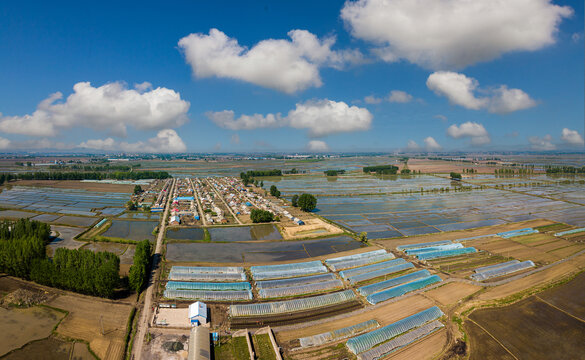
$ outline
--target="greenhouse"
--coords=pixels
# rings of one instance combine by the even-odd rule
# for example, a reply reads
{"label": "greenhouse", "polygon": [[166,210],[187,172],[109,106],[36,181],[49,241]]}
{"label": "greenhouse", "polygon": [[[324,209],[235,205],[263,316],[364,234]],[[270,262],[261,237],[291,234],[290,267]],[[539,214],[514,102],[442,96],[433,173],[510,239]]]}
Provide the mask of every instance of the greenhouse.
{"label": "greenhouse", "polygon": [[423,253],[416,255],[419,260],[427,260],[446,257],[457,256],[471,253],[475,253],[478,251],[473,247],[469,247],[467,248],[455,249],[451,250],[435,251],[431,252]]}
{"label": "greenhouse", "polygon": [[336,262],[332,264],[328,263],[328,265],[332,270],[336,271],[353,268],[366,265],[388,260],[396,258],[393,254],[389,253],[383,253],[385,254],[380,254],[368,257],[365,257],[357,259],[349,260],[341,262]]}
{"label": "greenhouse", "polygon": [[325,260],[326,265],[327,264],[333,264],[360,259],[376,256],[386,254],[386,250],[380,249],[382,250],[378,250],[367,252],[340,257],[332,258]]}
{"label": "greenhouse", "polygon": [[204,300],[205,301],[229,301],[248,300],[252,300],[252,293],[250,290],[242,291],[214,291],[192,290],[164,290],[164,298],[175,299]]}
{"label": "greenhouse", "polygon": [[387,275],[409,269],[414,268],[414,264],[407,262],[400,264],[396,265],[386,268],[366,273],[349,277],[347,280],[352,284],[355,284],[364,281]]}
{"label": "greenhouse", "polygon": [[451,243],[453,244],[449,244],[436,246],[422,248],[410,249],[405,250],[405,252],[409,255],[415,255],[421,253],[434,251],[438,251],[456,249],[463,248],[464,246],[460,243]]}
{"label": "greenhouse", "polygon": [[531,228],[525,228],[523,229],[522,229],[510,231],[498,233],[496,234],[499,236],[506,239],[519,236],[533,234],[538,232],[539,231]]}
{"label": "greenhouse", "polygon": [[438,241],[425,243],[421,243],[397,246],[397,250],[403,251],[407,249],[411,249],[427,247],[435,246],[444,245],[452,243],[452,242],[448,240],[443,240],[445,241]]}
{"label": "greenhouse", "polygon": [[350,351],[357,355],[374,347],[377,345],[413,329],[423,325],[426,323],[437,319],[444,315],[438,307],[434,306],[430,308],[408,317],[381,328],[365,334],[349,339],[346,344]]}
{"label": "greenhouse", "polygon": [[576,228],[578,229],[574,229],[560,232],[554,234],[554,236],[562,236],[577,233],[581,232],[585,232],[585,228]]}
{"label": "greenhouse", "polygon": [[204,282],[211,281],[233,281],[246,280],[246,276],[245,273],[188,273],[177,273],[171,272],[168,278],[169,280],[182,281],[200,281]]}
{"label": "greenhouse", "polygon": [[297,286],[305,284],[310,284],[317,283],[325,281],[335,280],[336,276],[331,273],[325,273],[327,274],[322,274],[310,276],[293,278],[278,280],[260,281],[256,282],[256,287],[259,289],[271,289],[275,288]]}
{"label": "greenhouse", "polygon": [[374,293],[382,291],[398,285],[413,281],[418,279],[430,277],[430,272],[426,269],[411,273],[398,277],[391,279],[368,285],[358,288],[358,292],[365,297]]}
{"label": "greenhouse", "polygon": [[379,324],[376,320],[372,319],[358,324],[343,328],[332,331],[311,336],[302,338],[299,339],[301,347],[306,347],[319,346],[329,342],[336,341],[367,331],[377,328]]}
{"label": "greenhouse", "polygon": [[442,281],[440,277],[436,275],[432,275],[425,278],[420,279],[379,292],[370,295],[366,298],[368,302],[374,305],[381,302],[403,295],[409,292],[421,289],[438,282]]}
{"label": "greenhouse", "polygon": [[312,261],[308,262],[274,265],[258,266],[252,266],[250,270],[254,279],[258,280],[286,278],[307,275],[323,273],[328,272],[327,268],[319,261]]}
{"label": "greenhouse", "polygon": [[364,360],[378,360],[397,350],[431,334],[445,326],[438,320],[433,321],[395,338],[360,354],[357,359]]}
{"label": "greenhouse", "polygon": [[343,284],[341,280],[337,279],[336,280],[324,281],[316,283],[310,284],[305,284],[296,286],[275,288],[269,289],[260,289],[258,292],[260,298],[275,298],[288,297],[297,295],[308,294],[330,290],[342,288]]}
{"label": "greenhouse", "polygon": [[534,267],[536,265],[532,261],[528,260],[528,261],[521,262],[485,271],[471,275],[471,279],[478,281],[483,281],[489,279],[506,275],[523,270]]}
{"label": "greenhouse", "polygon": [[517,260],[514,260],[506,262],[492,265],[477,268],[473,271],[476,273],[480,273],[485,271],[492,270],[510,265],[519,263],[521,261]]}
{"label": "greenhouse", "polygon": [[323,267],[323,264],[319,261],[311,261],[309,262],[291,263],[275,265],[253,266],[250,267],[250,271],[254,274],[259,273],[266,273],[286,271],[297,270],[310,269]]}
{"label": "greenhouse", "polygon": [[399,258],[398,259],[390,260],[379,263],[374,264],[346,270],[339,272],[339,275],[346,279],[349,277],[359,275],[370,272],[394,266],[400,264],[406,263],[405,259]]}
{"label": "greenhouse", "polygon": [[191,282],[169,281],[166,285],[166,290],[197,290],[220,291],[237,290],[242,291],[251,289],[251,286],[249,282],[231,282],[233,283],[226,282],[222,283],[204,282]]}
{"label": "greenhouse", "polygon": [[272,302],[251,304],[231,305],[229,308],[229,315],[233,317],[246,317],[272,315],[289,313],[314,309],[340,304],[351,301],[356,300],[356,295],[351,289],[339,292],[300,299]]}
{"label": "greenhouse", "polygon": [[170,269],[172,273],[190,273],[194,274],[201,273],[226,273],[224,274],[233,273],[243,273],[244,271],[243,267],[201,267],[179,266],[174,266]]}

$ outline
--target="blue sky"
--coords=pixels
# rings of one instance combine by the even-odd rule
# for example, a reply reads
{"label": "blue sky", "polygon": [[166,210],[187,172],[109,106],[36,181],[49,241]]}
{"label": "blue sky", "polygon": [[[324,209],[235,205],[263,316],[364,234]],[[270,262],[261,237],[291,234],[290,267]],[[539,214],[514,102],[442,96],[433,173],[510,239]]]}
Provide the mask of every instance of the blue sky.
{"label": "blue sky", "polygon": [[[257,151],[392,151],[397,149],[494,151],[505,150],[583,150],[584,117],[584,29],[582,1],[519,0],[475,2],[474,7],[461,0],[435,2],[391,0],[385,8],[376,0],[353,1],[227,2],[99,2],[88,5],[78,2],[5,2],[0,9],[0,144],[2,151],[50,149],[90,151],[168,152]],[[44,102],[57,91],[63,95]]]}

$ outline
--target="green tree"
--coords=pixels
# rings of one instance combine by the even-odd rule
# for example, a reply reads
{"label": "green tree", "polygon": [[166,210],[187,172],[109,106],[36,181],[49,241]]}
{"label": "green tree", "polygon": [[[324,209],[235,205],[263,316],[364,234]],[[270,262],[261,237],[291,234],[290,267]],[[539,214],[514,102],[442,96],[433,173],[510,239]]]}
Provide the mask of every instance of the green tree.
{"label": "green tree", "polygon": [[135,185],[133,193],[135,194],[133,195],[137,195],[143,192],[143,190],[141,186],[139,185]]}
{"label": "green tree", "polygon": [[280,197],[281,193],[280,192],[275,185],[271,185],[270,190],[270,195],[277,197],[277,198]]}
{"label": "green tree", "polygon": [[298,204],[301,210],[306,211],[304,212],[309,212],[315,209],[316,208],[317,200],[315,196],[311,194],[303,194],[299,197],[298,202]]}
{"label": "green tree", "polygon": [[135,211],[137,208],[137,207],[136,203],[132,201],[128,201],[126,204],[126,209],[131,211]]}
{"label": "green tree", "polygon": [[274,220],[274,216],[271,212],[264,210],[257,209],[253,209],[250,216],[253,223],[258,223],[271,222]]}
{"label": "green tree", "polygon": [[462,178],[461,174],[460,173],[452,172],[450,174],[450,178],[456,180],[461,180]]}
{"label": "green tree", "polygon": [[130,269],[129,276],[129,287],[139,293],[142,290],[146,284],[148,280],[148,276],[151,262],[151,243],[147,240],[143,240],[136,246],[135,253],[133,259],[133,264]]}
{"label": "green tree", "polygon": [[298,207],[298,200],[299,196],[296,194],[292,196],[291,203],[293,207]]}
{"label": "green tree", "polygon": [[367,236],[367,232],[360,232],[360,234],[358,236],[360,241],[364,243],[367,243],[368,239]]}

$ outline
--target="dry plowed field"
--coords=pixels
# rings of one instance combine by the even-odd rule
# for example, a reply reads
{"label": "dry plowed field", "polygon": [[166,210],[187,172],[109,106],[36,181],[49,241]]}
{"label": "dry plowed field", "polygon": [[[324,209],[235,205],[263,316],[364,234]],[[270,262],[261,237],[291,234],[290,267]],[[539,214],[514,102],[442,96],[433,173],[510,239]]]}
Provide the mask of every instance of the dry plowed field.
{"label": "dry plowed field", "polygon": [[104,300],[82,296],[65,295],[59,296],[50,302],[49,305],[69,311],[69,315],[63,320],[57,329],[57,333],[71,338],[84,340],[89,342],[91,349],[102,359],[121,359],[123,355],[125,330],[131,308],[129,305],[119,304]]}
{"label": "dry plowed field", "polygon": [[476,292],[483,287],[464,283],[452,282],[437,288],[429,291],[424,294],[430,297],[444,305],[448,305],[453,304],[466,297]]}
{"label": "dry plowed field", "polygon": [[551,289],[523,300],[510,306],[477,310],[470,315],[471,321],[467,321],[465,326],[471,339],[471,359],[489,359],[512,358],[511,354],[518,359],[583,359],[585,352],[585,310],[585,272],[571,281],[559,287]]}

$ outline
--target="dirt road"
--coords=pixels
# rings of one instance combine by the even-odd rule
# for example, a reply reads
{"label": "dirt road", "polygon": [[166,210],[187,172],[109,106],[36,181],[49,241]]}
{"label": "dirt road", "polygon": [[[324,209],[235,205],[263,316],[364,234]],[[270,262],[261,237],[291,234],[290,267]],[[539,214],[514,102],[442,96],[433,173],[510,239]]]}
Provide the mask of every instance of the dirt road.
{"label": "dirt road", "polygon": [[138,360],[142,358],[143,344],[149,325],[149,320],[152,315],[152,309],[153,297],[155,289],[155,281],[159,275],[159,265],[162,255],[163,238],[165,233],[166,221],[170,208],[170,203],[175,185],[175,180],[172,180],[173,182],[168,193],[164,213],[161,219],[157,239],[149,284],[146,290],[144,300],[144,306],[141,315],[134,343],[132,359]]}

